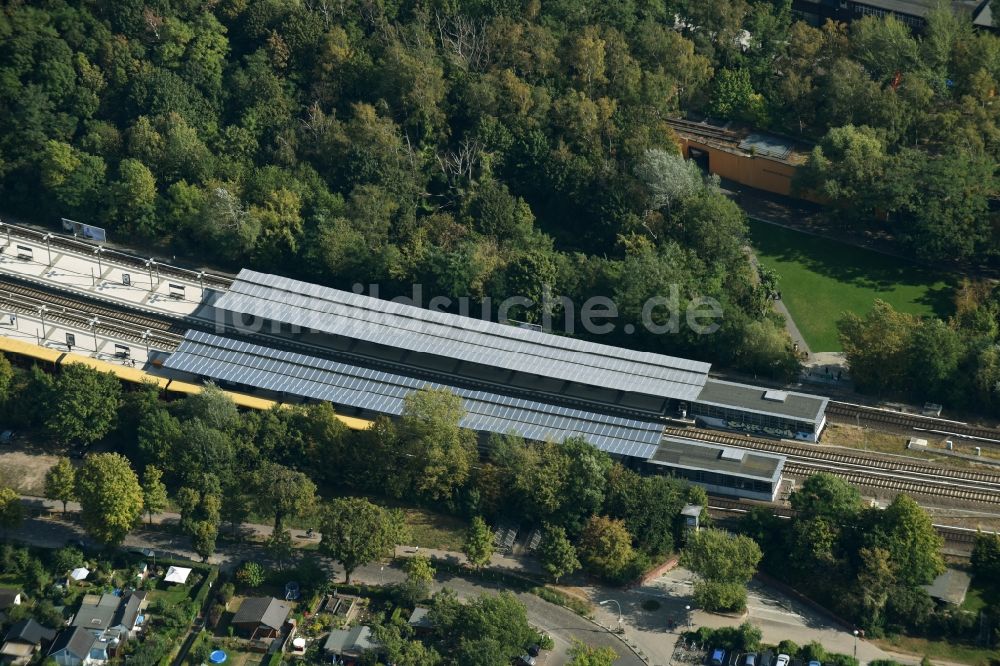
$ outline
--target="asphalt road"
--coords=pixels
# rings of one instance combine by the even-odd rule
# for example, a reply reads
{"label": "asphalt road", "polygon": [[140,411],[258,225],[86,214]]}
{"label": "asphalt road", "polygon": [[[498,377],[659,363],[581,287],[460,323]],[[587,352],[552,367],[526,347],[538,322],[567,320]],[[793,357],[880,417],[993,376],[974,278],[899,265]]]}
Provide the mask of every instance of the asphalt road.
{"label": "asphalt road", "polygon": [[[545,666],[562,666],[569,661],[567,652],[575,640],[594,646],[609,646],[619,654],[616,666],[643,666],[644,662],[616,637],[603,628],[560,606],[547,602],[531,593],[516,593],[517,598],[526,606],[529,622],[552,637],[555,644]],[[20,529],[10,532],[10,536],[33,545],[45,547],[61,547],[72,539],[88,540],[74,523],[58,520],[28,517]],[[123,547],[137,547],[153,549],[155,556],[199,560],[198,556],[191,550],[187,539],[164,530],[148,530],[138,529],[129,534]],[[254,543],[221,543],[212,560],[224,570],[232,569],[243,560],[263,557],[262,548]],[[435,591],[446,587],[453,590],[463,599],[483,594],[497,594],[499,590],[480,581],[460,577],[450,573],[438,573],[434,585]],[[404,580],[404,574],[398,564],[372,564],[358,569],[352,575],[352,580],[369,584],[389,584]],[[338,580],[342,578],[342,570],[333,562],[322,558],[333,571]],[[305,556],[322,557],[313,551]]]}

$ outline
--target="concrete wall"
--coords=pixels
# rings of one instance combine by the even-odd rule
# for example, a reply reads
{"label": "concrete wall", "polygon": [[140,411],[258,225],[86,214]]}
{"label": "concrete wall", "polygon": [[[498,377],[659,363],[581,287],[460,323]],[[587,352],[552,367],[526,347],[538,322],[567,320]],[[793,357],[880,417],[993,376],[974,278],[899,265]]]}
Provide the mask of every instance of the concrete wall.
{"label": "concrete wall", "polygon": [[791,184],[796,170],[795,166],[761,156],[728,152],[699,142],[696,138],[679,136],[683,155],[690,159],[690,149],[694,148],[702,151],[709,156],[709,171],[723,178],[731,180],[747,186],[786,196],[791,196]]}

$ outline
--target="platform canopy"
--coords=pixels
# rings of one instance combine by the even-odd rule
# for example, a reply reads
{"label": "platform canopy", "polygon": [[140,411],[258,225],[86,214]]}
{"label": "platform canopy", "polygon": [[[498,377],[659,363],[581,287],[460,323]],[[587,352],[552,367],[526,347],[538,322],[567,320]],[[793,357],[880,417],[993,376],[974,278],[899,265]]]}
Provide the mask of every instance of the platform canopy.
{"label": "platform canopy", "polygon": [[418,376],[266,347],[204,332],[189,331],[178,349],[165,362],[165,368],[221,381],[238,383],[269,391],[329,402],[369,413],[397,416],[403,413],[405,396],[421,388],[446,388],[462,398],[466,411],[461,426],[477,431],[504,434],[513,432],[527,439],[561,441],[573,436],[580,436],[597,448],[611,453],[646,458],[653,454],[661,438],[663,427],[661,423],[524,397],[429,381]]}
{"label": "platform canopy", "polygon": [[214,305],[218,309],[373,344],[526,374],[603,388],[683,400],[694,399],[705,383],[710,365],[706,363],[646,352],[641,352],[535,330],[437,311],[352,293],[274,275],[243,269],[229,289]]}

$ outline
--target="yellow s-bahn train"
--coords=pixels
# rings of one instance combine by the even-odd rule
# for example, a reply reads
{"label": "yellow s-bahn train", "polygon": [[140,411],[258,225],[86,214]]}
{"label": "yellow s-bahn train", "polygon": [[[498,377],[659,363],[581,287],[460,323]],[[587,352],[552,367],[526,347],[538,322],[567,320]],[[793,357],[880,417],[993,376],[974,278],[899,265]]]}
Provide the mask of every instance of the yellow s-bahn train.
{"label": "yellow s-bahn train", "polygon": [[[187,395],[200,393],[204,387],[198,384],[158,376],[137,368],[125,366],[42,346],[5,336],[0,336],[0,351],[7,355],[25,359],[30,359],[43,367],[54,370],[64,365],[73,363],[85,365],[101,372],[110,372],[122,381],[134,384],[153,384],[165,393],[183,394]],[[237,406],[249,409],[266,410],[286,403],[238,392],[224,391]],[[371,424],[370,420],[354,417],[338,415],[338,419],[350,428],[356,430],[366,430]]]}

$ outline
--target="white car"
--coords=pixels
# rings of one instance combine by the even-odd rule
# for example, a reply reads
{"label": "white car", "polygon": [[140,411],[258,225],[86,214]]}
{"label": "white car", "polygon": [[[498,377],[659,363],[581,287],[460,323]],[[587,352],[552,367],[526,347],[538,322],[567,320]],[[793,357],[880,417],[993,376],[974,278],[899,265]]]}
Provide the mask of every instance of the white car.
{"label": "white car", "polygon": [[790,661],[789,655],[785,654],[779,654],[775,663],[775,666],[788,666]]}

